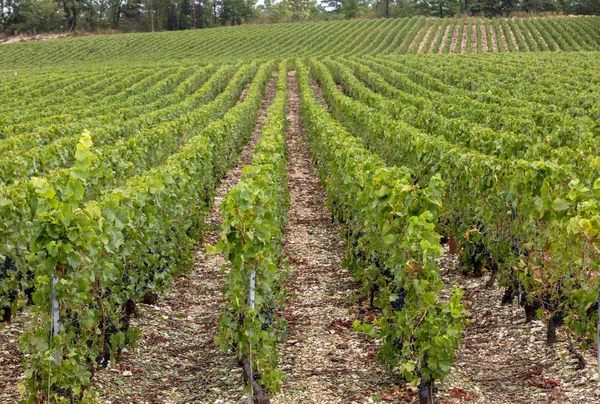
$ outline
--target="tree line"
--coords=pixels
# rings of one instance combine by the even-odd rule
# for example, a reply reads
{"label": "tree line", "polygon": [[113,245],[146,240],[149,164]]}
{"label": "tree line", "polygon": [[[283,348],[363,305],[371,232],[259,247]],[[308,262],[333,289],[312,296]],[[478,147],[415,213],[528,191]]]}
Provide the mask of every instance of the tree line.
{"label": "tree line", "polygon": [[278,0],[179,0],[0,0],[0,33],[7,35],[81,31],[90,32],[103,32],[113,30],[120,32],[140,32],[197,29],[227,25],[239,25],[245,23],[266,23],[360,18],[401,17],[420,15],[444,17],[460,14],[480,15],[488,17],[524,13],[538,13],[549,12],[569,14],[600,14],[600,0]]}

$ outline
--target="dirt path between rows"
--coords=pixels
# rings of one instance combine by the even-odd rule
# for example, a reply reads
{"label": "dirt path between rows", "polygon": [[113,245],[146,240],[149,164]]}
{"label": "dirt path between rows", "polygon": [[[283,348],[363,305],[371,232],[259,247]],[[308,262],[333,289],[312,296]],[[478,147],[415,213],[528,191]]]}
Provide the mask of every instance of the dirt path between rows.
{"label": "dirt path between rows", "polygon": [[[216,399],[231,403],[245,399],[242,373],[235,357],[221,352],[213,343],[217,330],[217,321],[222,299],[222,281],[221,268],[225,261],[222,255],[206,255],[204,247],[199,247],[196,253],[196,262],[192,271],[177,278],[169,290],[155,306],[140,305],[141,317],[135,319],[133,325],[141,328],[143,337],[137,350],[129,349],[122,357],[119,363],[105,371],[97,372],[91,386],[102,391],[101,401],[109,403],[214,403]],[[259,139],[269,106],[276,95],[276,77],[268,84],[259,115],[257,125],[249,141],[240,153],[237,166],[229,170],[219,186],[210,215],[204,220],[210,229],[205,235],[204,243],[214,245],[219,238],[222,219],[218,209],[225,194],[239,182],[242,168],[250,164],[255,146]]]}
{"label": "dirt path between rows", "polygon": [[496,37],[501,39],[500,40],[498,43],[499,45],[497,46],[503,46],[504,52],[509,52],[509,49],[507,39],[504,32],[503,27],[502,27],[499,22],[498,28],[499,26],[499,32],[496,33]]}
{"label": "dirt path between rows", "polygon": [[422,30],[426,30],[429,28],[426,26],[422,26],[424,27],[421,27],[412,40],[408,48],[409,51],[415,47],[416,45],[416,40],[419,36],[422,31]]}
{"label": "dirt path between rows", "polygon": [[490,30],[492,42],[493,50],[493,52],[498,53],[499,49],[499,44],[494,25],[490,23]]}
{"label": "dirt path between rows", "polygon": [[446,28],[444,33],[443,36],[439,49],[434,52],[435,53],[442,53],[446,46],[447,41],[450,40],[449,37],[451,29],[452,29],[452,25],[449,24]]}
{"label": "dirt path between rows", "polygon": [[464,23],[463,30],[461,45],[461,52],[462,54],[466,53],[468,36],[470,35],[469,30],[469,25]]}
{"label": "dirt path between rows", "polygon": [[[516,40],[515,34],[510,26],[507,21],[507,23],[506,26],[510,37],[510,40],[514,46],[517,52],[521,51],[525,51],[524,49],[520,49],[518,44]],[[506,38],[506,39],[508,42],[509,38]],[[508,21],[508,20],[509,19],[505,20]]]}
{"label": "dirt path between rows", "polygon": [[471,49],[472,53],[478,53],[477,48],[478,44],[477,33],[479,21],[475,18],[474,21],[471,27]]}
{"label": "dirt path between rows", "polygon": [[440,399],[447,403],[507,403],[534,403],[559,401],[565,403],[591,403],[600,401],[600,389],[598,385],[594,348],[583,353],[588,365],[584,370],[575,370],[576,359],[569,353],[565,333],[558,332],[559,342],[552,346],[546,344],[546,325],[539,319],[526,325],[524,311],[517,304],[516,300],[510,305],[501,305],[503,290],[499,288],[485,289],[486,278],[467,278],[460,274],[456,257],[447,253],[440,261],[443,279],[448,288],[455,284],[460,285],[465,292],[464,300],[471,315],[463,333],[463,346],[459,349],[451,374],[440,386]]}
{"label": "dirt path between rows", "polygon": [[455,53],[457,44],[458,42],[459,28],[459,24],[456,24],[453,31],[451,39],[451,43],[449,51],[449,53]]}
{"label": "dirt path between rows", "polygon": [[488,48],[487,33],[485,28],[485,24],[482,22],[478,22],[477,25],[478,25],[481,32],[482,52],[486,54],[489,50]]}
{"label": "dirt path between rows", "polygon": [[374,342],[365,340],[352,329],[353,317],[349,312],[353,305],[351,299],[356,293],[355,284],[351,276],[341,265],[343,246],[337,226],[331,223],[331,214],[326,205],[326,196],[318,181],[317,171],[314,167],[300,117],[300,100],[296,76],[293,72],[289,76],[287,113],[289,122],[286,143],[289,152],[288,179],[291,206],[284,247],[292,269],[288,281],[288,295],[284,315],[288,322],[288,340],[280,347],[281,367],[286,379],[281,393],[274,398],[273,403],[354,403],[363,402],[377,393],[383,394],[394,389],[400,383],[374,361],[374,355],[377,348]]}
{"label": "dirt path between rows", "polygon": [[434,36],[431,41],[430,44],[429,48],[425,51],[428,53],[438,53],[434,51],[435,42],[436,43],[441,33],[442,24],[440,24],[437,28],[437,29]]}
{"label": "dirt path between rows", "polygon": [[[427,30],[418,47],[417,52],[417,53],[421,53],[428,39],[432,32],[433,26],[430,26]],[[426,49],[425,53],[427,51]]]}
{"label": "dirt path between rows", "polygon": [[524,49],[521,49],[521,51],[525,51],[529,52],[530,51],[529,46],[523,33],[519,26],[515,23],[514,26],[514,28],[516,32],[514,32],[514,35],[519,35],[519,38],[521,38],[522,45],[524,46]]}

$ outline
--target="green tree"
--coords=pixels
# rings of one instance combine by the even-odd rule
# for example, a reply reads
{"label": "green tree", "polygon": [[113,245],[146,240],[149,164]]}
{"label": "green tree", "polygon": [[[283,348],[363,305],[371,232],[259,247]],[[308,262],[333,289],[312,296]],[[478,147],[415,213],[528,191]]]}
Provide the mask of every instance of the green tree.
{"label": "green tree", "polygon": [[64,17],[68,30],[71,31],[76,28],[78,20],[80,9],[80,2],[77,0],[57,0],[58,4],[62,9],[64,13]]}
{"label": "green tree", "polygon": [[20,25],[19,31],[34,34],[42,32],[59,32],[62,20],[61,14],[52,0],[27,0],[23,2],[22,15],[22,22]]}
{"label": "green tree", "polygon": [[355,18],[358,15],[359,11],[359,5],[358,0],[342,0],[341,11],[341,12],[344,16],[344,18],[349,19]]}
{"label": "green tree", "polygon": [[7,34],[13,33],[16,28],[15,25],[19,23],[22,19],[21,10],[21,2],[14,0],[0,0],[0,29]]}
{"label": "green tree", "polygon": [[192,8],[189,0],[181,0],[180,6],[179,19],[178,29],[183,30],[190,29],[192,25]]}

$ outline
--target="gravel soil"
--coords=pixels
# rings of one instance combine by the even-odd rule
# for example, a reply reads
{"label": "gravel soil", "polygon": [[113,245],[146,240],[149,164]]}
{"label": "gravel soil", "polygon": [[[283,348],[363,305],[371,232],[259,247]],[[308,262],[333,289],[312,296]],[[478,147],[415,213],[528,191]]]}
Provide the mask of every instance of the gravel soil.
{"label": "gravel soil", "polygon": [[381,394],[391,394],[398,389],[399,381],[375,363],[376,342],[364,339],[353,330],[352,325],[356,308],[352,298],[356,293],[356,286],[350,274],[341,265],[343,254],[343,245],[337,226],[331,223],[331,214],[326,205],[326,196],[318,181],[317,171],[314,167],[300,118],[300,101],[295,73],[289,75],[289,84],[287,146],[290,155],[288,167],[288,183],[291,201],[287,234],[284,246],[288,260],[291,265],[284,316],[288,322],[288,339],[281,347],[281,367],[286,378],[281,393],[274,398],[273,403],[359,403]]}
{"label": "gravel soil", "polygon": [[456,48],[458,41],[459,28],[459,24],[456,24],[452,35],[450,49],[449,48],[449,53],[454,53],[456,52]]}
{"label": "gravel soil", "polygon": [[27,313],[20,313],[15,317],[11,323],[0,323],[0,403],[16,403],[21,397],[17,389],[17,382],[23,372],[21,361],[23,357],[19,349],[19,344],[18,340],[26,326],[29,316]]}
{"label": "gravel soil", "polygon": [[[422,51],[422,50],[427,42],[427,40],[431,34],[433,28],[434,27],[430,26],[424,36],[421,42],[418,47],[417,52],[417,53],[421,53]],[[427,51],[426,49],[425,54]]]}
{"label": "gravel soil", "polygon": [[452,30],[452,26],[450,25],[448,25],[445,30],[444,35],[441,42],[440,47],[439,49],[434,51],[434,53],[442,53],[443,49],[445,49],[446,44],[449,39],[450,33],[451,28]]}
{"label": "gravel soil", "polygon": [[438,25],[438,26],[433,38],[432,39],[429,47],[426,51],[426,53],[437,53],[437,49],[434,50],[434,46],[438,38],[441,33],[442,24]]}
{"label": "gravel soil", "polygon": [[478,25],[481,32],[482,47],[482,51],[483,53],[487,53],[489,51],[488,47],[487,38],[487,33],[485,28],[485,24],[478,21],[477,24]]}
{"label": "gravel soil", "polygon": [[469,322],[463,333],[463,346],[458,352],[451,374],[440,386],[440,398],[443,403],[541,403],[547,402],[580,403],[600,402],[596,356],[595,348],[582,353],[588,365],[584,370],[575,370],[577,361],[569,352],[565,332],[558,332],[558,342],[551,346],[546,344],[546,327],[540,319],[526,325],[524,310],[518,307],[516,301],[511,305],[501,305],[503,290],[497,288],[485,289],[486,278],[466,278],[457,270],[458,264],[455,256],[446,253],[441,260],[443,279],[449,290],[454,283],[460,285],[465,292],[464,300],[470,313]]}
{"label": "gravel soil", "polygon": [[498,42],[495,29],[493,25],[493,24],[490,23],[490,31],[492,38],[493,52],[498,53]]}
{"label": "gravel soil", "polygon": [[408,48],[408,50],[414,49],[412,48],[415,47],[416,42],[415,42],[416,40],[419,36],[422,30],[426,30],[428,29],[427,26],[424,26],[419,29],[419,30],[415,35],[415,36],[412,40]]}

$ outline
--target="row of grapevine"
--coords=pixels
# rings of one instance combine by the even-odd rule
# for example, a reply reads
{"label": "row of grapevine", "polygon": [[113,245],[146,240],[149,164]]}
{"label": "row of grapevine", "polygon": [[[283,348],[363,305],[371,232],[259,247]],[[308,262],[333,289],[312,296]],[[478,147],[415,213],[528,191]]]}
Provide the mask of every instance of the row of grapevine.
{"label": "row of grapevine", "polygon": [[[483,33],[485,32],[485,52],[523,52],[543,50],[550,51],[562,50],[566,51],[597,50],[600,43],[595,31],[588,26],[586,18],[560,19],[516,19],[496,18],[489,20],[470,18],[466,19],[451,19],[430,21],[421,28],[416,36],[410,49],[411,53],[484,53]],[[420,42],[425,39],[423,46],[419,46]],[[443,40],[446,46],[441,46]]]}
{"label": "row of grapevine", "polygon": [[103,98],[119,94],[123,94],[121,101],[125,101],[129,97],[140,93],[140,89],[145,89],[170,76],[182,71],[183,69],[174,68],[170,69],[161,69],[153,73],[149,72],[144,69],[121,69],[100,75],[90,74],[91,80],[77,80],[72,84],[54,92],[30,99],[30,93],[24,92],[11,96],[14,102],[2,108],[4,114],[2,124],[7,125],[23,124],[31,120],[40,119],[42,114],[46,117],[57,115],[67,115],[70,111],[84,112],[79,107],[92,104],[101,102]]}
{"label": "row of grapevine", "polygon": [[[119,186],[127,179],[163,163],[170,155],[196,135],[213,121],[221,118],[238,100],[243,89],[256,73],[256,66],[252,64],[241,68],[221,93],[221,91],[232,71],[230,67],[224,70],[224,74],[215,74],[216,81],[210,84],[210,80],[201,91],[207,99],[216,98],[204,106],[198,105],[196,110],[186,116],[185,120],[172,122],[135,133],[129,139],[117,142],[114,146],[95,148],[95,157],[93,163],[93,172],[84,191],[86,199],[95,199],[112,188]],[[10,257],[14,266],[0,282],[0,306],[15,313],[20,303],[16,298],[16,290],[31,291],[33,277],[27,273],[28,245],[33,236],[31,223],[35,220],[38,205],[38,201],[29,181],[22,180],[0,188],[2,199],[2,242],[0,246],[0,254]],[[67,189],[72,172],[76,167],[76,158],[65,149],[64,154],[68,154],[75,164],[75,168],[55,169],[46,172],[46,178],[52,182],[56,188]]]}
{"label": "row of grapevine", "polygon": [[287,87],[287,63],[281,61],[277,85],[277,94],[269,109],[259,142],[255,148],[251,165],[245,169],[239,183],[225,196],[220,208],[223,216],[220,239],[212,251],[223,253],[229,264],[229,270],[224,279],[224,296],[226,304],[219,318],[219,331],[215,341],[225,353],[232,350],[244,365],[245,380],[250,384],[255,395],[260,395],[259,391],[264,389],[269,393],[275,393],[281,389],[282,373],[278,366],[277,344],[281,339],[285,326],[277,314],[282,309],[285,297],[283,285],[287,272],[283,263],[283,240],[289,202],[287,190],[287,155],[285,143]]}
{"label": "row of grapevine", "polygon": [[[297,24],[278,24],[226,27],[193,31],[102,36],[56,40],[43,43],[32,42],[3,45],[0,49],[0,57],[4,60],[12,60],[15,67],[39,67],[77,63],[85,64],[109,60],[122,63],[150,61],[155,62],[174,60],[220,62],[258,58],[263,59],[299,56],[328,56],[350,54],[372,54],[417,52],[423,39],[422,53],[462,52],[471,53],[483,50],[482,35],[486,31],[487,52],[550,50],[576,51],[600,49],[598,31],[595,27],[598,17],[564,18],[491,19],[491,21],[471,18],[443,19],[414,17],[410,18],[320,22]],[[441,46],[442,36],[446,37],[445,46]]]}
{"label": "row of grapevine", "polygon": [[[47,107],[40,110],[32,109],[32,117],[38,116],[27,121],[5,127],[4,132],[7,139],[0,140],[0,149],[5,152],[16,150],[28,150],[48,144],[72,133],[76,133],[83,128],[92,128],[109,124],[115,124],[133,119],[142,120],[144,116],[160,108],[165,108],[174,103],[180,102],[195,92],[212,76],[216,69],[197,69],[198,70],[181,83],[177,79],[166,82],[159,81],[159,84],[147,89],[148,82],[142,87],[148,91],[132,96],[128,96],[127,92],[120,93],[104,106],[98,107],[91,105],[87,108],[75,108],[80,112],[76,114],[67,114],[49,115]],[[41,117],[42,113],[46,117]]]}
{"label": "row of grapevine", "polygon": [[[108,84],[113,84],[115,79],[123,79],[129,74],[143,74],[149,72],[144,69],[134,69],[130,72],[116,72],[112,68],[95,70],[84,76],[74,71],[64,71],[57,75],[46,75],[42,73],[10,77],[4,81],[7,92],[13,102],[2,104],[2,111],[10,112],[23,107],[34,107],[43,105],[48,106],[53,104],[47,100],[45,96],[61,97],[65,100],[72,95],[91,96],[95,90],[104,88]],[[2,116],[4,120],[10,116]]]}
{"label": "row of grapevine", "polygon": [[[303,120],[314,157],[336,221],[341,224],[346,244],[346,260],[350,270],[362,286],[362,291],[371,294],[373,305],[381,311],[373,324],[356,322],[355,327],[368,335],[380,338],[383,343],[377,356],[380,360],[389,364],[408,380],[421,386],[421,399],[432,400],[434,381],[442,379],[448,374],[461,338],[463,309],[460,290],[456,289],[449,302],[442,303],[438,295],[443,286],[436,261],[442,251],[435,228],[445,186],[438,175],[431,177],[427,186],[422,188],[413,180],[414,172],[406,167],[389,167],[378,157],[367,150],[363,141],[350,135],[334,120],[316,99],[309,85],[307,68],[298,62]],[[318,66],[311,60],[311,72]],[[336,86],[332,81],[322,86]]]}
{"label": "row of grapevine", "polygon": [[[196,92],[164,108],[155,110],[149,113],[122,123],[108,123],[90,129],[95,143],[101,145],[109,145],[117,141],[125,141],[146,130],[166,125],[174,126],[195,120],[204,119],[203,115],[198,115],[198,107],[211,100],[220,92],[227,83],[227,78],[237,66],[225,66],[214,75]],[[52,143],[38,147],[33,147],[37,142],[38,137],[33,135],[27,139],[33,143],[26,152],[15,151],[0,159],[0,170],[2,182],[7,183],[19,179],[26,179],[32,176],[47,172],[53,169],[66,166],[73,163],[73,156],[70,152],[77,142],[78,134],[87,128],[76,122],[73,126],[60,127],[65,133]],[[189,115],[185,113],[196,108],[195,112]],[[40,135],[43,140],[43,134]]]}
{"label": "row of grapevine", "polygon": [[[394,58],[389,61],[403,65],[400,70],[404,73],[416,70],[423,76],[436,77],[421,84],[428,86],[437,81],[434,90],[446,93],[458,91],[485,101],[493,99],[493,103],[502,103],[520,108],[536,109],[541,111],[565,113],[581,120],[588,118],[587,126],[595,118],[599,108],[596,95],[599,89],[596,79],[599,73],[597,66],[598,58],[596,54],[586,54],[585,59],[564,53],[560,55],[547,55],[543,57],[531,55],[512,55],[508,57],[502,57],[502,67],[498,68],[499,55],[483,59],[475,57],[457,58],[451,62],[442,61],[441,58],[431,58],[424,69],[425,65],[414,58]],[[535,75],[535,80],[527,79]],[[472,73],[477,68],[477,74]]]}
{"label": "row of grapevine", "polygon": [[[450,68],[443,74],[444,69],[436,67],[433,62],[427,71],[418,67],[386,60],[369,60],[365,62],[371,70],[379,74],[392,85],[399,87],[399,91],[391,90],[394,98],[398,98],[416,107],[429,106],[448,118],[463,117],[473,122],[501,132],[510,132],[531,137],[531,141],[551,143],[554,147],[569,146],[577,147],[582,146],[595,148],[594,132],[598,125],[593,118],[594,112],[588,113],[584,111],[571,108],[572,114],[566,113],[550,105],[511,97],[506,94],[496,95],[492,91],[468,90],[445,84],[440,79],[452,72]],[[467,85],[475,87],[472,83]],[[387,87],[384,82],[383,87]]]}
{"label": "row of grapevine", "polygon": [[[369,86],[387,94],[390,99],[369,89],[355,77],[354,73],[342,64],[334,61],[327,61],[328,65],[337,82],[342,84],[346,93],[395,119],[401,120],[427,132],[441,135],[448,141],[488,155],[494,155],[503,159],[521,158],[525,160],[535,160],[542,159],[561,164],[570,164],[574,166],[574,171],[581,176],[582,180],[587,180],[596,170],[597,160],[596,156],[600,149],[600,145],[594,136],[578,132],[576,138],[569,138],[563,130],[559,134],[551,133],[542,138],[506,131],[497,131],[474,124],[468,115],[463,118],[448,118],[435,112],[429,103],[423,102],[417,107],[410,104],[406,105],[398,95],[400,91],[383,81],[376,75],[358,65],[354,65],[357,71],[364,71]],[[591,154],[581,155],[582,150]],[[453,109],[455,116],[457,111]]]}
{"label": "row of grapevine", "polygon": [[30,182],[38,199],[37,216],[33,222],[34,236],[30,244],[31,253],[30,264],[35,272],[33,320],[22,339],[22,349],[27,355],[25,377],[21,382],[27,392],[26,402],[52,399],[60,402],[93,394],[84,390],[97,363],[106,364],[125,344],[135,342],[139,332],[128,327],[128,318],[136,301],[148,290],[155,290],[179,272],[187,269],[193,256],[190,250],[202,235],[203,217],[207,214],[215,187],[223,172],[235,162],[238,152],[254,128],[263,93],[272,72],[272,65],[268,62],[259,68],[245,99],[226,114],[223,119],[215,121],[193,137],[162,165],[130,178],[120,187],[105,193],[95,200],[85,199],[85,189],[91,176],[94,157],[90,136],[84,136],[78,145],[76,164],[65,189],[55,189],[52,182],[43,178],[35,178]]}
{"label": "row of grapevine", "polygon": [[353,133],[365,138],[370,148],[394,165],[405,165],[413,169],[417,180],[421,181],[439,172],[450,190],[444,199],[439,226],[441,232],[454,237],[464,248],[464,256],[473,265],[490,264],[500,275],[500,283],[506,286],[519,285],[529,317],[533,309],[542,309],[549,323],[549,341],[555,333],[556,326],[566,322],[569,331],[587,338],[595,338],[596,328],[592,308],[600,290],[600,280],[597,275],[598,255],[598,219],[600,182],[592,172],[585,183],[571,167],[542,160],[502,159],[458,146],[440,136],[436,130],[426,133],[358,101],[347,97],[337,88],[329,70],[319,62],[313,61],[313,74],[320,83],[332,113]]}
{"label": "row of grapevine", "polygon": [[[217,69],[211,65],[204,68],[189,68],[172,70],[168,69],[160,75],[150,75],[141,80],[131,77],[106,89],[98,90],[93,97],[83,97],[79,102],[84,102],[87,108],[81,108],[81,104],[77,105],[77,95],[69,96],[68,102],[48,96],[44,97],[53,105],[58,102],[55,109],[48,105],[37,108],[33,105],[27,107],[28,115],[22,115],[17,111],[10,112],[15,116],[19,116],[18,120],[14,120],[7,125],[14,133],[21,134],[52,125],[68,126],[79,120],[85,120],[94,125],[94,119],[99,123],[107,120],[106,115],[112,114],[114,120],[123,120],[130,116],[134,117],[157,108],[162,102],[165,107],[171,102],[178,99],[173,96],[181,96],[184,91],[194,92]],[[167,93],[172,96],[162,100]]]}

